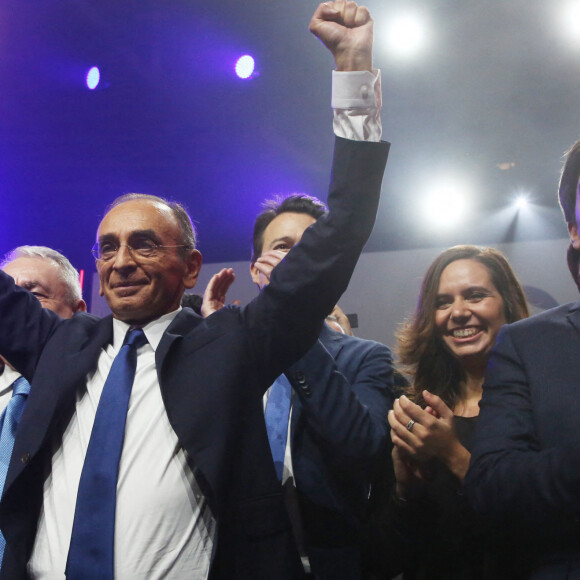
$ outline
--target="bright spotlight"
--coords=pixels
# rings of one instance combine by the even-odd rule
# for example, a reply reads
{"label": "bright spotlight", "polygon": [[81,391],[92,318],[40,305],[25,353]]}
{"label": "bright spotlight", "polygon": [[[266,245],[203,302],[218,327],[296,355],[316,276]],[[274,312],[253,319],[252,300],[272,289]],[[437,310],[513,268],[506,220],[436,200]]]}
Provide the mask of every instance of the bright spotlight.
{"label": "bright spotlight", "polygon": [[425,215],[428,220],[438,226],[444,227],[453,225],[465,216],[467,205],[467,198],[466,189],[460,184],[450,182],[435,187],[428,194],[424,206]]}
{"label": "bright spotlight", "polygon": [[571,0],[566,5],[560,14],[561,24],[565,32],[569,37],[570,39],[575,41],[575,44],[580,45],[578,39],[580,36],[580,1],[576,0]]}
{"label": "bright spotlight", "polygon": [[524,195],[519,195],[516,199],[515,204],[517,209],[522,209],[528,206],[528,198]]}
{"label": "bright spotlight", "polygon": [[95,66],[89,69],[86,76],[86,84],[89,89],[93,90],[99,85],[100,79],[100,73],[99,68]]}
{"label": "bright spotlight", "polygon": [[409,57],[415,55],[425,46],[427,37],[426,25],[423,19],[416,15],[407,14],[391,20],[386,30],[386,34],[387,48],[391,54],[401,57]]}
{"label": "bright spotlight", "polygon": [[242,79],[246,79],[250,78],[253,74],[255,69],[255,62],[253,57],[249,55],[244,55],[237,60],[235,67],[235,71],[238,77]]}

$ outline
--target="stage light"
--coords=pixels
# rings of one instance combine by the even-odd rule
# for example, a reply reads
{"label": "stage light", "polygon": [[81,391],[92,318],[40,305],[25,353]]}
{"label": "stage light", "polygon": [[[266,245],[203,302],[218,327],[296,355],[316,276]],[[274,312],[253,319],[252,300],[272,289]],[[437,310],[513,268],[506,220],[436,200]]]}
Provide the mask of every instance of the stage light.
{"label": "stage light", "polygon": [[100,79],[100,73],[99,68],[95,66],[89,69],[86,76],[86,85],[90,90],[94,90],[99,85]]}
{"label": "stage light", "polygon": [[516,198],[515,203],[517,209],[522,209],[528,206],[528,202],[529,204],[527,196],[523,195],[520,195]]}
{"label": "stage light", "polygon": [[561,25],[566,36],[578,46],[580,46],[580,1],[576,0],[567,2],[560,13],[560,17]]}
{"label": "stage light", "polygon": [[244,55],[237,60],[235,67],[235,71],[238,77],[242,79],[246,79],[250,78],[253,74],[255,69],[255,62],[253,57],[249,55]]}
{"label": "stage light", "polygon": [[385,32],[387,49],[391,55],[399,57],[410,57],[415,55],[421,51],[427,42],[427,34],[426,25],[423,18],[415,14],[406,14],[392,19],[388,25]]}
{"label": "stage light", "polygon": [[454,181],[447,181],[449,182],[433,186],[427,194],[424,204],[424,213],[426,218],[435,225],[441,227],[449,227],[455,224],[466,215],[468,192],[464,185]]}

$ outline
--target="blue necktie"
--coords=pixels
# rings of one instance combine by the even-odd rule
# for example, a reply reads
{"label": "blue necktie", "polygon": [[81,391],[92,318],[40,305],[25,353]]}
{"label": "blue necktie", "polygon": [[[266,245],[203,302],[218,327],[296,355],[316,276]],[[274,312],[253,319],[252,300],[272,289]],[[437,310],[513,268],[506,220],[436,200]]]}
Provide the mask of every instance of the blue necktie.
{"label": "blue necktie", "polygon": [[137,359],[137,349],[146,344],[147,340],[141,328],[128,331],[121,349],[114,360],[100,398],[79,484],[73,527],[66,569],[66,577],[73,580],[101,580],[114,578],[114,542],[116,498],[118,471],[124,437],[128,405],[135,374]]}
{"label": "blue necktie", "polygon": [[[2,494],[10,461],[14,444],[16,430],[24,409],[27,397],[30,391],[30,386],[28,382],[24,377],[20,377],[14,382],[12,396],[7,406],[2,413],[0,417],[0,495]],[[0,565],[2,560],[5,548],[5,539],[0,532]]]}
{"label": "blue necktie", "polygon": [[282,374],[276,379],[271,388],[267,401],[265,413],[265,419],[268,437],[275,468],[279,480],[282,480],[288,429],[288,425],[292,387],[284,374]]}

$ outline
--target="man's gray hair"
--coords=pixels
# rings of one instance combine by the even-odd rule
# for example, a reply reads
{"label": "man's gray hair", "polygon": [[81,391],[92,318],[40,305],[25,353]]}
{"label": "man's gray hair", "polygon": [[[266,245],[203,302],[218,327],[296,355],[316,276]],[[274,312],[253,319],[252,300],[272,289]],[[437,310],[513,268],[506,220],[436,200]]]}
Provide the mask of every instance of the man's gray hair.
{"label": "man's gray hair", "polygon": [[44,259],[54,262],[59,268],[61,278],[66,287],[66,301],[73,307],[78,300],[82,299],[82,292],[80,284],[79,273],[65,256],[53,249],[43,246],[33,246],[25,245],[16,248],[6,254],[0,264],[0,269],[4,269],[6,265],[21,257],[27,257]]}

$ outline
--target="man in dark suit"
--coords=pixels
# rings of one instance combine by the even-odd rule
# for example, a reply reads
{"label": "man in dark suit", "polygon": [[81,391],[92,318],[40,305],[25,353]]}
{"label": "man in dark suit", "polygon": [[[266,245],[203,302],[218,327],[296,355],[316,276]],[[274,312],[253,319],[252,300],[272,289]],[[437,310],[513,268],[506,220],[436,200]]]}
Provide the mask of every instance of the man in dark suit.
{"label": "man in dark suit", "polygon": [[[64,318],[71,318],[75,312],[86,312],[86,304],[82,298],[82,294],[78,271],[72,265],[66,257],[53,249],[43,246],[20,246],[7,253],[0,263],[0,268],[14,279],[16,284],[28,290],[38,299],[42,306],[55,312]],[[11,398],[15,382],[20,378],[20,374],[16,371],[0,357],[0,412],[3,413]]]}
{"label": "man in dark suit", "polygon": [[[82,297],[82,292],[78,272],[66,257],[53,249],[43,246],[20,246],[7,253],[0,265],[0,269],[10,275],[19,286],[27,289],[37,298],[43,307],[51,310],[64,318],[71,318],[75,312],[86,312],[86,305]],[[12,399],[16,383],[22,381],[21,375],[16,371],[0,356],[0,423],[3,432],[5,427],[6,407]],[[8,452],[1,460],[9,462]],[[3,482],[0,486],[0,494],[3,487]]]}
{"label": "man in dark suit", "polygon": [[[0,269],[12,277],[17,285],[30,291],[41,304],[43,308],[47,308],[64,318],[70,318],[77,312],[86,312],[86,305],[82,297],[82,291],[78,272],[66,257],[53,249],[43,246],[20,246],[7,253],[0,264]],[[11,457],[15,433],[30,390],[30,383],[0,355],[0,494],[2,493]],[[0,565],[2,560],[5,544],[4,537],[0,533]]]}
{"label": "man in dark suit", "polygon": [[[285,374],[293,388],[291,402],[289,439],[284,459],[282,481],[305,564],[316,579],[335,580],[340,578],[355,580],[361,577],[360,532],[368,501],[371,480],[379,464],[387,459],[387,414],[393,403],[391,355],[387,347],[379,343],[345,335],[332,329],[325,323],[317,341],[303,358],[286,370]],[[270,282],[270,265],[277,266],[291,249],[300,242],[305,230],[325,214],[326,209],[320,201],[310,196],[296,194],[267,202],[255,221],[251,267],[252,278],[261,290]],[[257,259],[266,255],[270,261],[267,269]]]}
{"label": "man in dark suit", "polygon": [[[580,579],[580,438],[579,434],[580,388],[576,364],[580,351],[580,302],[556,308],[505,327],[500,332],[488,365],[470,466],[465,482],[465,493],[476,510],[514,528],[520,540],[522,565],[529,570],[531,579]],[[571,238],[569,262],[575,282],[578,278],[576,254],[580,251],[580,238],[578,234],[579,213],[580,141],[568,153],[560,181],[559,196]]]}
{"label": "man in dark suit", "polygon": [[[385,143],[360,143],[337,138],[329,200],[330,213],[305,233],[302,242],[273,273],[270,286],[245,308],[225,308],[206,320],[179,306],[184,289],[194,287],[201,263],[190,219],[180,206],[155,197],[138,195],[119,199],[100,223],[95,250],[101,288],[114,315],[102,320],[81,313],[68,322],[41,308],[36,300],[0,272],[0,349],[33,384],[17,437],[0,509],[0,526],[7,540],[1,577],[13,580],[28,577],[60,578],[74,563],[77,578],[299,578],[303,573],[270,454],[262,412],[262,395],[275,378],[301,356],[318,337],[321,323],[343,292],[373,224],[388,147]],[[79,554],[68,546],[78,546],[77,521],[82,502],[92,436],[91,426],[101,418],[99,397],[110,391],[109,377],[124,349],[136,348],[136,365],[118,468],[113,529],[114,562],[106,570],[96,562],[92,547],[103,542],[90,528],[81,533],[92,537],[86,567],[78,573]],[[371,69],[372,22],[367,10],[341,1],[319,5],[310,27],[332,50],[339,70],[354,71]],[[138,334],[147,341],[131,348],[123,339]]]}

